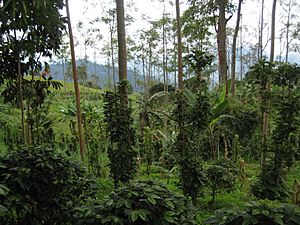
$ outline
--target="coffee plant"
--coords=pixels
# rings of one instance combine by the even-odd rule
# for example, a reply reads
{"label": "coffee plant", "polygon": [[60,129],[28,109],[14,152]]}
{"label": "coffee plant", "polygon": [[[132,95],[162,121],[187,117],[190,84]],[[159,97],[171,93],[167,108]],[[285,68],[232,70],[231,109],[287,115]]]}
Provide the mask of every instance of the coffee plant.
{"label": "coffee plant", "polygon": [[235,180],[237,176],[238,172],[237,166],[229,159],[220,159],[213,162],[209,165],[207,169],[207,173],[208,183],[211,189],[211,194],[212,200],[210,201],[210,205],[214,205],[215,199],[217,192],[225,191],[227,192],[231,192],[234,188],[235,184]]}
{"label": "coffee plant", "polygon": [[259,199],[280,200],[285,201],[288,196],[289,196],[289,192],[286,181],[286,172],[279,168],[275,166],[274,161],[269,161],[271,162],[266,162],[266,164],[262,167],[260,172],[257,178],[257,181],[252,185],[251,190],[252,194]]}
{"label": "coffee plant", "polygon": [[0,186],[2,190],[0,196],[1,208],[5,208],[9,211],[2,217],[0,213],[0,220],[2,225],[33,224],[67,224],[73,219],[73,209],[77,206],[81,205],[88,197],[94,196],[96,186],[93,182],[85,178],[85,172],[79,164],[64,157],[50,149],[38,148],[24,148],[19,150],[9,152],[7,155],[0,158]]}
{"label": "coffee plant", "polygon": [[300,225],[300,208],[292,205],[284,204],[277,206],[272,205],[266,201],[260,201],[258,202],[253,202],[247,203],[245,209],[225,210],[224,209],[216,211],[214,216],[207,219],[206,224],[211,225],[238,225],[242,224],[255,225]]}
{"label": "coffee plant", "polygon": [[184,196],[174,193],[167,189],[167,187],[155,181],[149,180],[134,180],[128,184],[115,190],[103,204],[91,206],[91,207],[80,211],[81,218],[78,219],[78,224],[84,224],[109,225],[113,224],[118,225],[169,225],[174,224],[187,225],[191,225],[195,224],[195,209]]}

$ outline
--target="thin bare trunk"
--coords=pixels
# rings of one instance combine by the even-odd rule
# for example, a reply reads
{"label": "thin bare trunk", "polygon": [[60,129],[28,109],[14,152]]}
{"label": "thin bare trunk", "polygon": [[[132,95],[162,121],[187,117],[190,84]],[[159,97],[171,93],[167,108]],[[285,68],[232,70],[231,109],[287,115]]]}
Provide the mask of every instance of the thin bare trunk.
{"label": "thin bare trunk", "polygon": [[[263,114],[263,140],[262,147],[263,145],[261,160],[261,164],[264,165],[266,161],[267,153],[267,145],[269,122],[269,113],[271,106],[270,100],[268,100],[267,105],[267,109]],[[276,20],[275,22],[276,14],[276,4],[277,0],[273,0],[272,15],[271,34],[271,43],[270,58],[270,62],[274,62],[274,57],[275,39],[275,26]],[[271,83],[270,79],[267,83],[267,92],[270,92],[271,90]]]}
{"label": "thin bare trunk", "polygon": [[18,70],[19,86],[20,103],[21,113],[21,122],[22,138],[22,142],[20,143],[25,144],[25,124],[24,126],[25,122],[24,109],[23,99],[22,80],[23,78],[21,72],[21,68],[20,55],[18,55]]}
{"label": "thin bare trunk", "polygon": [[82,119],[80,103],[80,93],[78,81],[78,77],[76,63],[74,46],[74,42],[70,17],[69,5],[68,0],[66,0],[66,5],[68,22],[68,26],[70,42],[71,55],[73,74],[74,85],[76,101],[76,105],[77,113],[76,111],[77,116],[78,132],[80,148],[80,155],[82,160],[84,160],[85,156],[85,145],[84,132],[82,123]]}
{"label": "thin bare trunk", "polygon": [[[125,26],[124,5],[124,0],[116,0],[117,14],[117,23],[118,43],[118,55],[119,75],[119,81],[120,83],[127,80],[127,65],[126,44],[126,39]],[[121,97],[122,95],[122,100],[124,105],[127,105],[128,101],[127,94],[127,90],[126,86],[122,85],[120,92]]]}
{"label": "thin bare trunk", "polygon": [[63,57],[62,62],[62,68],[63,72],[64,84],[64,92],[66,93],[67,92],[66,81],[65,66],[65,60]]}
{"label": "thin bare trunk", "polygon": [[290,27],[291,11],[291,0],[289,2],[288,11],[288,15],[286,27],[286,50],[285,63],[289,62],[288,61],[289,53],[289,43],[290,45],[289,36]]}
{"label": "thin bare trunk", "polygon": [[147,85],[146,80],[145,65],[145,59],[143,55],[142,58],[142,64],[143,76],[144,90],[145,95],[147,95]]}
{"label": "thin bare trunk", "polygon": [[31,145],[32,143],[31,128],[30,119],[31,121],[30,114],[30,99],[28,100],[27,111],[27,145]]}
{"label": "thin bare trunk", "polygon": [[261,5],[261,12],[259,32],[259,41],[258,58],[259,60],[262,59],[263,51],[263,44],[262,42],[264,25],[264,0],[262,0]]}
{"label": "thin bare trunk", "polygon": [[152,44],[153,43],[149,42],[149,59],[148,74],[147,82],[149,89],[151,86],[151,77],[152,71],[151,73],[152,63],[153,63],[152,60]]}
{"label": "thin bare trunk", "polygon": [[241,21],[240,36],[240,80],[242,80],[243,76],[243,33],[242,18],[242,14],[240,19],[241,19],[240,23]]}
{"label": "thin bare trunk", "polygon": [[239,30],[241,14],[241,8],[243,0],[239,0],[238,8],[237,17],[236,25],[233,38],[232,49],[231,66],[231,78],[232,82],[231,93],[233,97],[235,93],[235,86],[236,70],[235,72],[236,66],[236,52],[237,38]]}
{"label": "thin bare trunk", "polygon": [[273,0],[272,15],[271,33],[271,43],[270,58],[270,62],[274,62],[274,56],[275,40],[275,28],[276,20],[275,22],[276,16],[276,6],[277,0]]}
{"label": "thin bare trunk", "polygon": [[[173,67],[176,68],[177,63],[177,59],[176,50],[177,52],[176,45],[176,32],[174,31],[173,39],[174,51],[174,60]],[[174,75],[174,81],[175,91],[177,88],[177,71],[175,68]]]}
{"label": "thin bare trunk", "polygon": [[[227,60],[226,51],[226,10],[227,0],[218,0],[219,12],[218,28],[217,35],[218,50],[219,62],[219,80],[220,84],[227,84],[227,63],[226,58]],[[226,89],[226,94],[228,90],[228,86]]]}
{"label": "thin bare trunk", "polygon": [[179,90],[182,90],[183,88],[183,76],[182,59],[182,47],[181,22],[180,11],[180,7],[179,0],[176,0],[176,9],[177,27],[177,33],[178,51],[178,86]]}
{"label": "thin bare trunk", "polygon": [[107,65],[108,71],[107,69],[108,75],[107,73],[108,79],[108,85],[110,90],[111,88],[111,70],[112,68],[111,67],[109,57],[107,60]]}
{"label": "thin bare trunk", "polygon": [[163,48],[163,71],[164,87],[164,91],[167,91],[168,85],[166,70],[166,39],[165,22],[165,3],[164,3],[163,20],[162,28]]}
{"label": "thin bare trunk", "polygon": [[112,31],[113,33],[112,29],[110,35],[111,54],[112,70],[112,74],[114,89],[115,92],[116,90],[116,82],[115,67],[114,51],[113,40],[113,35]]}

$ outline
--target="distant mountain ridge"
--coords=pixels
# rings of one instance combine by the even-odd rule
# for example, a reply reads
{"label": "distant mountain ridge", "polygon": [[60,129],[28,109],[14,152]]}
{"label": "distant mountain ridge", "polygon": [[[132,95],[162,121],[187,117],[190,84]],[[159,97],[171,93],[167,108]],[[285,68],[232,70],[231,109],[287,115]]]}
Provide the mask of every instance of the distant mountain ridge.
{"label": "distant mountain ridge", "polygon": [[[87,65],[88,81],[91,81],[95,83],[102,88],[108,85],[109,83],[109,75],[111,80],[111,84],[113,84],[113,80],[111,72],[109,72],[107,66],[91,62],[92,61],[87,61]],[[61,63],[51,63],[53,64],[50,64],[51,76],[55,79],[64,81],[63,67]],[[127,70],[127,76],[128,82],[129,80],[132,85],[134,89],[135,87],[135,83],[139,83],[138,80],[142,80],[143,79],[141,75],[137,74],[135,80],[135,75],[133,71],[131,70]],[[118,68],[115,68],[115,72],[116,82],[118,82]],[[142,87],[137,84],[136,86],[137,90],[135,91],[142,91],[143,89]],[[77,66],[83,64],[81,63],[85,63],[81,60],[77,60],[76,62]],[[66,73],[67,68],[66,64],[64,69]],[[67,79],[67,81],[72,81],[72,79]],[[137,82],[134,81],[136,80]]]}

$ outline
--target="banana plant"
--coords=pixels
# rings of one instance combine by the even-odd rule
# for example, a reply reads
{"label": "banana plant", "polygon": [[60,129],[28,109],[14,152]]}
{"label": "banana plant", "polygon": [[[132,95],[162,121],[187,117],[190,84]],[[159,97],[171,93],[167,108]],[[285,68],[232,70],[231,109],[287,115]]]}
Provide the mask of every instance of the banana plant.
{"label": "banana plant", "polygon": [[[225,114],[225,112],[228,107],[230,103],[226,95],[226,88],[225,84],[222,88],[220,93],[218,97],[215,101],[214,104],[211,109],[211,116],[209,124],[207,128],[207,131],[209,135],[209,137],[211,153],[212,158],[215,159],[217,154],[219,158],[219,146],[220,136],[223,136],[225,147],[227,143],[226,139],[222,133],[221,130],[222,130],[221,126],[223,121],[228,118],[233,118],[233,117],[227,114]],[[188,100],[188,104],[192,106],[196,103],[196,101],[197,95],[186,88],[183,92],[185,96]],[[229,83],[228,87],[230,87],[230,80]]]}
{"label": "banana plant", "polygon": [[[146,99],[141,96],[138,101],[140,106],[134,111],[133,115],[138,114],[139,125],[140,131],[140,140],[142,147],[143,151],[141,153],[142,160],[146,162],[147,166],[147,172],[149,173],[151,165],[153,161],[158,161],[161,155],[165,150],[166,143],[167,143],[171,134],[172,133],[168,131],[170,126],[165,125],[170,123],[170,110],[171,104],[170,97],[170,93],[163,91],[154,94],[148,99]],[[165,103],[166,97],[168,100],[167,105],[163,103]],[[159,147],[154,145],[153,143],[160,145]]]}

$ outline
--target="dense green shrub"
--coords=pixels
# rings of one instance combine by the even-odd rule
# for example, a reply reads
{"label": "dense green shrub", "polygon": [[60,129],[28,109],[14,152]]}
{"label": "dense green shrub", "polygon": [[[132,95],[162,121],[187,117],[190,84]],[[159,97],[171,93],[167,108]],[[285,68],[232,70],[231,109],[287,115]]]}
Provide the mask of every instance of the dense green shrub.
{"label": "dense green shrub", "polygon": [[253,195],[259,199],[280,200],[286,200],[286,199],[289,195],[288,186],[287,188],[286,179],[286,172],[281,170],[281,169],[276,167],[273,162],[268,162],[261,168],[261,172],[258,176],[257,180],[251,188],[251,191]]}
{"label": "dense green shrub", "polygon": [[[158,83],[150,87],[149,91],[149,95],[151,96],[155,94],[156,93],[163,91],[164,91],[164,84],[162,83]],[[168,92],[174,92],[175,90],[175,89],[172,85],[168,85]]]}
{"label": "dense green shrub", "polygon": [[[205,117],[202,122],[198,120],[196,124],[191,125],[191,117],[187,115],[186,111],[183,109],[187,109],[189,105],[186,96],[181,92],[177,92],[176,107],[173,113],[173,116],[179,127],[179,132],[177,136],[176,140],[174,144],[174,152],[176,156],[176,162],[179,168],[179,174],[180,184],[182,188],[184,194],[191,197],[194,204],[196,204],[197,196],[202,193],[202,189],[206,183],[206,177],[201,165],[199,158],[194,153],[193,148],[195,148],[193,141],[191,138],[193,132],[193,126],[195,126],[195,129],[203,129],[207,115],[203,112],[201,116]],[[199,105],[194,107],[207,108]],[[197,98],[200,99],[201,95]]]}
{"label": "dense green shrub", "polygon": [[[5,197],[6,197],[9,190],[8,189],[5,185],[1,184],[0,185],[0,197],[4,198]],[[3,204],[1,201],[0,206],[0,220],[1,218],[1,217],[6,216],[8,214],[8,210],[5,206],[1,205]]]}
{"label": "dense green shrub", "polygon": [[7,208],[9,212],[6,216],[0,217],[1,224],[9,224],[13,225],[20,224],[49,224],[53,225],[58,224],[67,224],[71,221],[73,208],[80,204],[89,196],[94,195],[95,184],[85,178],[85,172],[80,165],[58,154],[54,151],[50,149],[34,148],[25,148],[20,150],[11,152],[7,155],[0,158],[0,185],[6,185],[8,189],[4,196],[0,194],[0,201],[3,207]]}
{"label": "dense green shrub", "polygon": [[118,225],[167,225],[171,224],[190,225],[195,224],[194,220],[195,216],[193,207],[185,197],[170,191],[163,185],[157,182],[149,180],[148,181],[138,180],[129,183],[128,186],[124,186],[117,189],[113,192],[102,206],[93,207],[93,210],[89,212],[88,210],[84,213],[86,217],[78,220],[80,224],[94,224],[109,225],[113,224]]}
{"label": "dense green shrub", "polygon": [[298,82],[300,79],[300,67],[295,65],[287,64],[279,64],[278,66],[276,75],[274,79],[274,87],[276,84],[276,87],[273,94],[274,98],[274,108],[276,109],[276,113],[275,118],[276,126],[272,134],[272,138],[274,154],[274,161],[276,166],[280,168],[290,167],[294,164],[297,152],[297,146],[295,134],[299,131],[299,121],[300,105],[299,86]]}
{"label": "dense green shrub", "polygon": [[257,202],[251,202],[247,204],[245,209],[241,210],[242,209],[232,210],[220,210],[216,211],[214,216],[210,217],[206,222],[206,224],[211,225],[239,225],[243,224],[248,225],[296,225],[300,224],[300,208],[292,205],[282,205],[278,207],[271,206],[268,202],[262,201]]}
{"label": "dense green shrub", "polygon": [[114,181],[115,188],[121,182],[125,183],[132,179],[135,174],[137,169],[137,165],[136,161],[137,153],[136,149],[134,147],[136,143],[136,135],[135,131],[133,127],[133,120],[131,116],[131,109],[128,105],[123,103],[123,96],[121,96],[121,90],[126,88],[126,82],[124,82],[119,84],[118,88],[118,92],[106,92],[104,96],[104,121],[106,124],[106,131],[109,138],[109,145],[107,150],[110,161],[110,173]]}
{"label": "dense green shrub", "polygon": [[[260,155],[258,152],[253,154],[251,150],[252,145],[254,145],[255,149],[258,149],[260,142],[253,142],[254,135],[257,130],[260,129],[261,123],[261,118],[258,111],[254,109],[250,109],[245,107],[239,106],[234,107],[236,108],[230,109],[228,113],[230,116],[223,122],[226,126],[226,134],[230,139],[232,144],[236,134],[238,135],[240,144],[241,144],[239,151],[239,155],[243,157],[246,156],[257,157],[256,154]],[[243,152],[241,148],[242,145],[247,151]]]}
{"label": "dense green shrub", "polygon": [[233,190],[235,184],[235,180],[238,173],[238,171],[237,167],[233,162],[228,159],[222,159],[214,161],[207,169],[207,172],[208,182],[212,192],[212,199],[211,204],[213,205],[215,200],[215,196],[218,191],[222,191],[223,190],[229,192]]}

